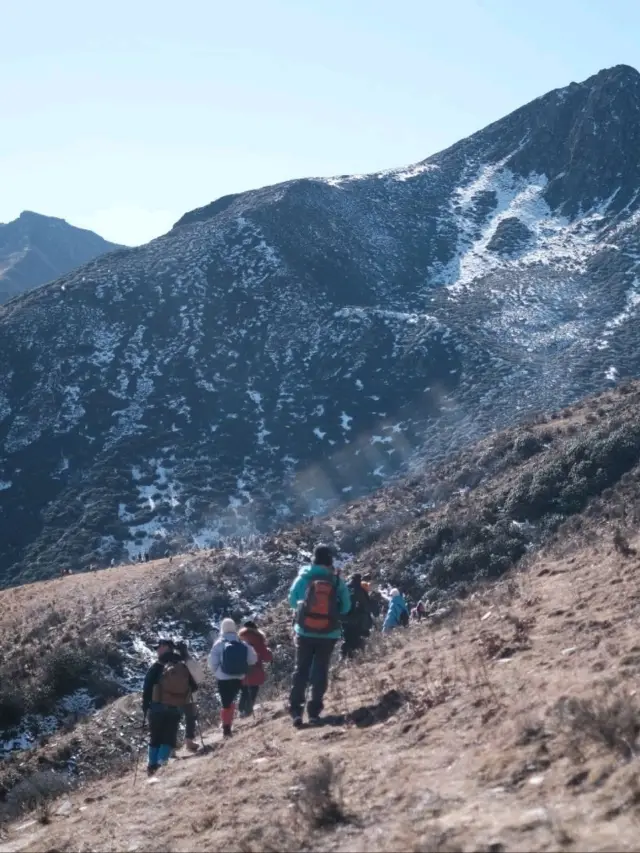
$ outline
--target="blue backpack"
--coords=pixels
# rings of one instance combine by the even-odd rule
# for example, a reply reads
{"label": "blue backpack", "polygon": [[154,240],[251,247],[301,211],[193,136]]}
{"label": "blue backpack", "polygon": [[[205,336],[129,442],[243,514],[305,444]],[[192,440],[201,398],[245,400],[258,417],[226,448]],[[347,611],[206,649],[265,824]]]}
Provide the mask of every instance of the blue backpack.
{"label": "blue backpack", "polygon": [[228,640],[224,641],[221,662],[221,669],[227,675],[236,678],[242,678],[249,672],[248,655],[248,648],[244,643],[238,640]]}

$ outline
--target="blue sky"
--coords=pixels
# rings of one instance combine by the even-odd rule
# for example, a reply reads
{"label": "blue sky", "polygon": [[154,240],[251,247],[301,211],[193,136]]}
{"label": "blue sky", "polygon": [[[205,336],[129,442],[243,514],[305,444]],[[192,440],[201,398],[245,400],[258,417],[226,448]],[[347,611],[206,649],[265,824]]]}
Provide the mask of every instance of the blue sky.
{"label": "blue sky", "polygon": [[14,219],[24,208],[60,217],[120,242],[136,245],[166,231],[181,214],[222,195],[296,177],[368,172],[407,164],[424,158],[542,94],[621,62],[640,67],[640,3],[627,0],[568,0],[447,0],[205,0],[113,0],[100,4],[76,0],[27,0],[3,4],[0,61],[0,222]]}

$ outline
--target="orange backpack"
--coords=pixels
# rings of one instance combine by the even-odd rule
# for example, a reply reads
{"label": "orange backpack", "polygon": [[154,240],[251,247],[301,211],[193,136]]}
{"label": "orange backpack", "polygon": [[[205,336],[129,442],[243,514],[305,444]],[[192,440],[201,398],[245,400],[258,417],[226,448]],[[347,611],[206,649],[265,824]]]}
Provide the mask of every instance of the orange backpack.
{"label": "orange backpack", "polygon": [[311,580],[307,587],[304,599],[299,605],[296,623],[305,631],[318,634],[330,634],[339,628],[340,624],[338,608],[338,578],[332,579],[323,579],[317,578]]}

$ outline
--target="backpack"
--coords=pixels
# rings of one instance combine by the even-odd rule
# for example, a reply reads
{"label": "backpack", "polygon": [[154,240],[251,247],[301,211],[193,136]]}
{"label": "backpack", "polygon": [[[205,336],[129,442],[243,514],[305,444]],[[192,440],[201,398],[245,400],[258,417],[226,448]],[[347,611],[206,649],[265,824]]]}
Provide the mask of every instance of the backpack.
{"label": "backpack", "polygon": [[165,663],[161,675],[153,691],[153,701],[174,707],[181,707],[189,703],[191,695],[191,688],[189,672],[183,661]]}
{"label": "backpack", "polygon": [[359,588],[351,588],[352,606],[350,611],[345,620],[355,625],[363,631],[368,631],[371,627],[372,621],[370,600],[367,591],[361,587]]}
{"label": "backpack", "polygon": [[224,674],[236,678],[242,678],[249,672],[248,655],[248,648],[241,640],[224,640],[220,666]]}
{"label": "backpack", "polygon": [[338,601],[338,578],[332,579],[317,578],[310,581],[306,590],[304,599],[299,603],[296,621],[299,627],[308,632],[320,634],[328,634],[340,628]]}

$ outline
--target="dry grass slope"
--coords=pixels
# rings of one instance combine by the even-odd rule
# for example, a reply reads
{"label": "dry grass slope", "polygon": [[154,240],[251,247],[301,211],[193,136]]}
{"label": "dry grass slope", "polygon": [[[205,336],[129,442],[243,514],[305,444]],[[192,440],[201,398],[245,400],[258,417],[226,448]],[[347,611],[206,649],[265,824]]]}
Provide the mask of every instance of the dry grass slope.
{"label": "dry grass slope", "polygon": [[442,619],[374,640],[364,661],[335,668],[328,701],[329,724],[318,730],[293,731],[280,700],[268,703],[253,721],[241,724],[233,741],[223,743],[214,728],[205,734],[213,752],[205,756],[177,759],[151,784],[139,777],[134,787],[133,766],[63,796],[31,818],[8,826],[0,851],[139,851],[166,850],[304,851],[639,850],[637,827],[640,816],[640,769],[637,765],[640,704],[635,687],[640,666],[637,625],[640,614],[640,558],[619,556],[605,527],[602,539],[561,556],[544,552],[496,584],[479,587]]}
{"label": "dry grass slope", "polygon": [[[636,767],[640,712],[635,686],[640,664],[636,627],[640,600],[640,547],[636,533],[640,510],[640,390],[632,385],[492,437],[435,470],[426,470],[322,519],[271,536],[259,554],[232,559],[218,552],[70,577],[0,592],[3,615],[0,638],[7,653],[0,664],[0,716],[6,725],[27,710],[46,710],[64,691],[86,685],[109,701],[117,691],[109,676],[119,666],[118,649],[134,634],[152,635],[155,619],[170,616],[201,632],[216,609],[242,616],[251,600],[280,600],[299,561],[299,552],[324,537],[355,556],[355,566],[418,595],[428,590],[435,607],[430,623],[371,644],[366,661],[335,670],[330,696],[331,724],[317,731],[293,732],[285,718],[283,696],[290,669],[289,613],[284,605],[272,606],[264,620],[277,652],[264,712],[223,745],[212,727],[206,737],[214,748],[210,755],[175,762],[152,786],[139,780],[134,790],[131,768],[139,718],[137,699],[131,695],[110,701],[94,717],[46,739],[32,753],[4,761],[0,777],[0,807],[9,825],[1,850],[154,850],[160,836],[169,850],[473,850],[640,849],[633,832],[640,814],[640,776]],[[59,773],[72,758],[83,785],[60,800]],[[211,683],[203,688],[204,722],[216,723]],[[13,819],[24,808],[36,808],[32,819]],[[222,785],[222,770],[234,783]]]}

